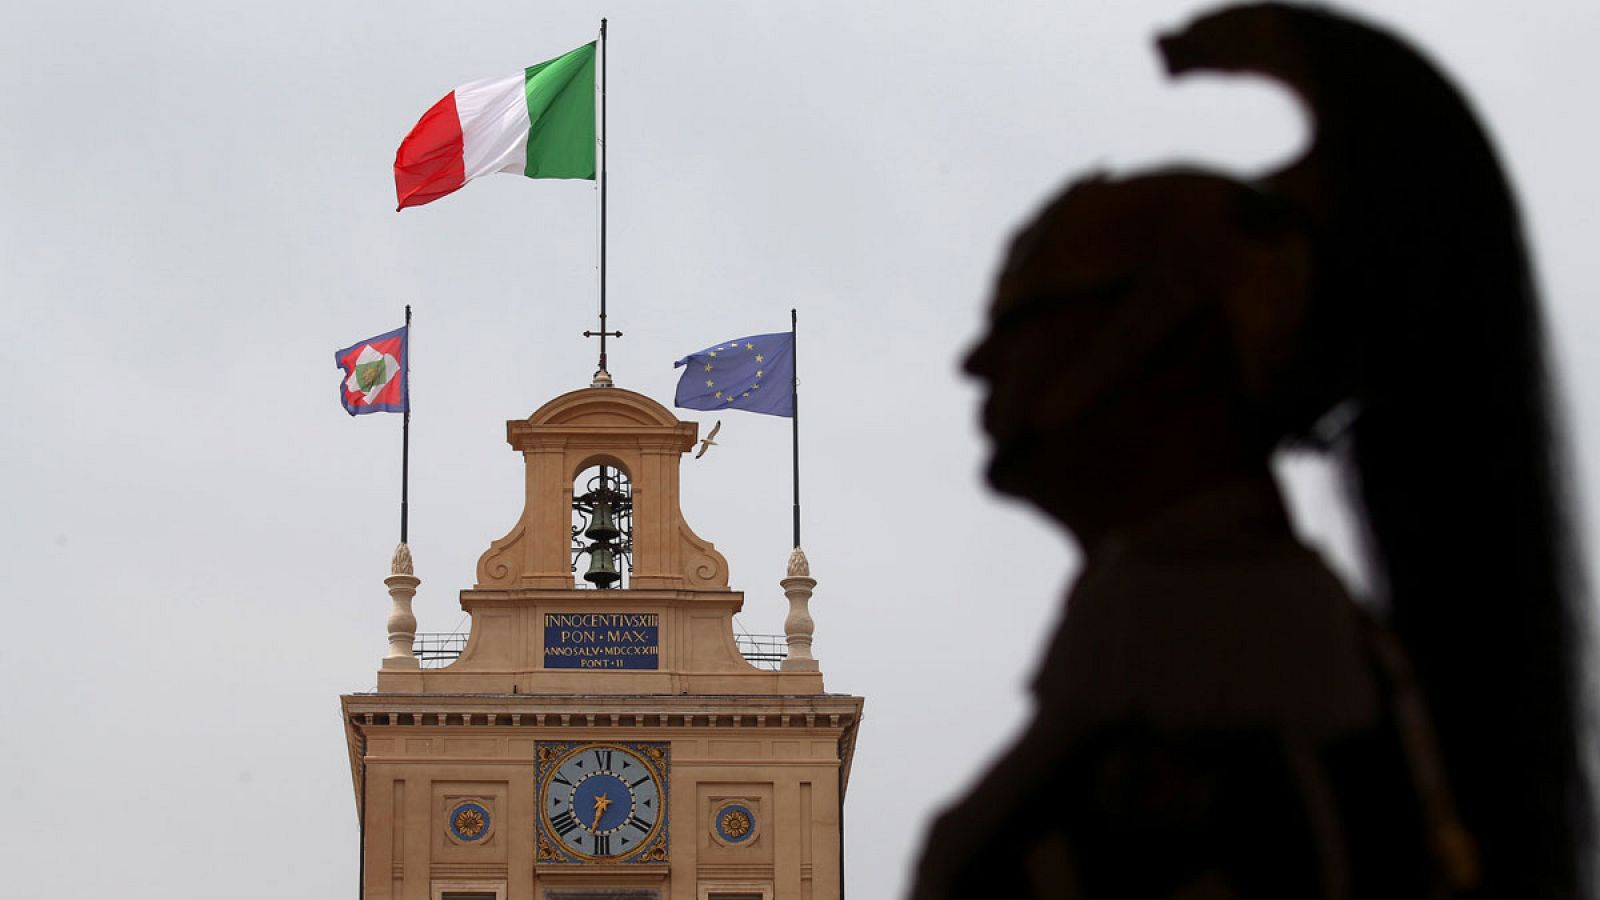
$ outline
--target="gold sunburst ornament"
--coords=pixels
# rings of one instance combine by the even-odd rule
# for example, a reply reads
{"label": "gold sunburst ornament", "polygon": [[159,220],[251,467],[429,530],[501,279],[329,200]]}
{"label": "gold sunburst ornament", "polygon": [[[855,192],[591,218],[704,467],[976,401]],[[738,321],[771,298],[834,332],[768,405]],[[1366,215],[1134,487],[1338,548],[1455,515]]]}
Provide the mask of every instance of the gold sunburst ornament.
{"label": "gold sunburst ornament", "polygon": [[484,817],[478,810],[471,808],[465,808],[459,811],[454,821],[454,826],[457,832],[468,839],[474,839],[482,833],[485,825]]}
{"label": "gold sunburst ornament", "polygon": [[721,825],[723,832],[727,835],[736,839],[741,838],[749,832],[751,824],[749,818],[742,810],[734,809],[728,811],[722,816]]}
{"label": "gold sunburst ornament", "polygon": [[751,845],[759,836],[760,827],[756,801],[748,798],[726,798],[712,807],[710,820],[712,840],[725,847],[739,847]]}
{"label": "gold sunburst ornament", "polygon": [[491,811],[489,801],[478,798],[457,801],[451,805],[445,819],[448,838],[457,844],[472,845],[480,844],[490,839],[493,828]]}

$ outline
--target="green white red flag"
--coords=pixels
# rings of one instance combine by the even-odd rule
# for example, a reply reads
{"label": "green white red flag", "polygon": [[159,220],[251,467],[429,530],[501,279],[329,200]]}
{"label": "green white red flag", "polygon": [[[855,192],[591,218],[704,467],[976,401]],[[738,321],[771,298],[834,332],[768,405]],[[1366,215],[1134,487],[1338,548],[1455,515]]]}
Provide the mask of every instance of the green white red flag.
{"label": "green white red flag", "polygon": [[497,172],[510,172],[532,178],[595,179],[595,76],[596,42],[591,43],[507,77],[479,80],[456,88],[427,111],[398,147],[394,167],[399,209],[426,204],[455,191],[474,178]]}

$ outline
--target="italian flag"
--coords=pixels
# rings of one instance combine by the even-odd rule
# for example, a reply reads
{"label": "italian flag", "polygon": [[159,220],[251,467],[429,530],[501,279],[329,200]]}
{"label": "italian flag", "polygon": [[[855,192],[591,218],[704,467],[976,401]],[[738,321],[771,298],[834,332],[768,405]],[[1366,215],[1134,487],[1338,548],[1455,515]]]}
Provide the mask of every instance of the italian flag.
{"label": "italian flag", "polygon": [[398,147],[394,167],[399,209],[426,204],[455,191],[477,176],[498,172],[518,173],[531,178],[595,179],[595,42],[591,42],[552,60],[544,61],[512,76],[480,80],[456,88],[427,111]]}

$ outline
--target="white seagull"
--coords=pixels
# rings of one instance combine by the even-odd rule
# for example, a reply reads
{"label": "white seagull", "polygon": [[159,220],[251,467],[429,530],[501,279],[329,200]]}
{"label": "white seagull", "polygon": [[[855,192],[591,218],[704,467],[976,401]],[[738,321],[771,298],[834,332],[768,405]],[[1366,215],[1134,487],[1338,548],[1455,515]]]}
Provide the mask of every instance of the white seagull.
{"label": "white seagull", "polygon": [[718,420],[706,437],[700,441],[700,447],[694,458],[698,459],[705,455],[710,446],[717,445],[713,438],[717,435],[721,425],[720,420]]}

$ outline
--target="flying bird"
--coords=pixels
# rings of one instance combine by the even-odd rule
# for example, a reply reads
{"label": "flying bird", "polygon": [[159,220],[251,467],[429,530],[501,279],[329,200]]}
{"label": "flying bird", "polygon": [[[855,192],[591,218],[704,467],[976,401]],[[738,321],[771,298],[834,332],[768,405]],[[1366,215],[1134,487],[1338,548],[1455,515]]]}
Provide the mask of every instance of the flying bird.
{"label": "flying bird", "polygon": [[694,458],[698,459],[705,455],[710,446],[716,445],[714,438],[720,429],[721,424],[719,419],[706,437],[700,441],[700,447]]}

